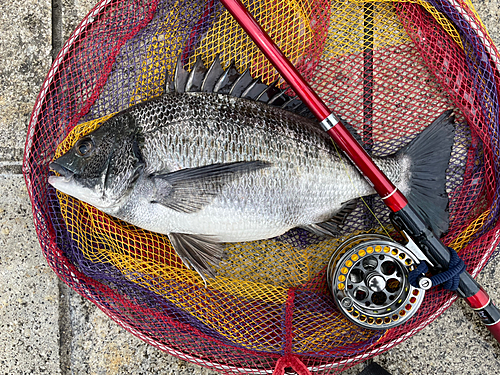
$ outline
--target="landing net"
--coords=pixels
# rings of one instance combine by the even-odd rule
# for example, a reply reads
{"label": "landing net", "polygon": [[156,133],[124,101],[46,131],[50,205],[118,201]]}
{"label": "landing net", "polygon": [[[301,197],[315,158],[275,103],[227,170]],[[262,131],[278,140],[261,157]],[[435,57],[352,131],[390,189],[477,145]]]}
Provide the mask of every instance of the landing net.
{"label": "landing net", "polygon": [[[349,216],[340,238],[323,239],[298,229],[274,239],[228,245],[228,259],[218,268],[218,277],[209,280],[206,288],[198,274],[185,268],[173,251],[167,237],[131,226],[71,197],[57,192],[47,183],[49,162],[112,114],[162,93],[166,77],[172,74],[179,54],[189,70],[200,57],[207,67],[218,55],[224,67],[234,61],[240,72],[248,67],[253,75],[270,84],[281,77],[217,0],[103,0],[85,17],[56,58],[41,89],[29,125],[23,169],[32,204],[37,234],[49,265],[65,283],[95,304],[116,322],[151,345],[178,357],[226,373],[270,374],[278,366],[291,366],[298,372],[336,373],[392,347],[425,327],[452,304],[456,297],[437,286],[427,293],[420,310],[406,324],[384,331],[365,330],[349,322],[335,307],[326,285],[325,270],[330,255],[339,243],[353,234],[390,228],[387,210],[378,197],[367,199],[379,222],[361,202]],[[457,119],[455,140],[445,188],[449,197],[450,228],[442,240],[458,251],[473,276],[477,275],[494,252],[498,242],[499,142],[499,54],[470,3],[462,0],[397,1],[257,0],[244,3],[331,109],[358,130],[368,151],[375,156],[385,156],[402,148],[446,109],[454,109]]]}

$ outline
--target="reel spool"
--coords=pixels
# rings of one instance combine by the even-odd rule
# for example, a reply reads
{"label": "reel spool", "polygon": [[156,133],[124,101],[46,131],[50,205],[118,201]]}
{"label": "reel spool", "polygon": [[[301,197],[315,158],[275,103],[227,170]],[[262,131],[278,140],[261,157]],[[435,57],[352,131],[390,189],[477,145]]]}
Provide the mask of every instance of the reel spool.
{"label": "reel spool", "polygon": [[425,295],[425,290],[413,287],[408,280],[408,275],[421,260],[409,249],[385,236],[376,234],[362,234],[353,237],[342,243],[336,250],[330,259],[327,270],[327,282],[332,293],[336,304],[340,311],[353,323],[367,329],[383,330],[395,327],[409,320],[418,310]]}

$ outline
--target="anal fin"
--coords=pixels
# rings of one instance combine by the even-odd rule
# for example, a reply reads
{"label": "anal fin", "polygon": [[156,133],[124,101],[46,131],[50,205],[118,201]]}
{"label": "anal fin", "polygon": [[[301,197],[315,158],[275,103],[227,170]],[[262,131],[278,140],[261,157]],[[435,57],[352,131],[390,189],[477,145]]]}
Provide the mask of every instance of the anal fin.
{"label": "anal fin", "polygon": [[331,218],[325,222],[309,224],[301,227],[319,236],[326,237],[336,237],[340,235],[340,229],[341,225],[345,222],[347,216],[356,208],[357,204],[357,199],[353,199],[344,203],[339,211]]}
{"label": "anal fin", "polygon": [[175,251],[185,265],[189,268],[197,271],[204,280],[208,277],[212,278],[217,275],[212,266],[217,266],[224,256],[225,255],[223,243],[215,241],[211,236],[177,233],[170,233],[168,236]]}

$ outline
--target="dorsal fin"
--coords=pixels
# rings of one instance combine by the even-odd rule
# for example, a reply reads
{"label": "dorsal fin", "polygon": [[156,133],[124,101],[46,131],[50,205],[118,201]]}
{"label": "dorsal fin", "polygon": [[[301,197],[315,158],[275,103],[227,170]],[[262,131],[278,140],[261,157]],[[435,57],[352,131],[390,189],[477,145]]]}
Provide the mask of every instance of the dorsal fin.
{"label": "dorsal fin", "polygon": [[219,78],[214,88],[214,92],[222,94],[229,94],[231,87],[240,75],[237,70],[235,66],[234,59],[230,65]]}
{"label": "dorsal fin", "polygon": [[224,70],[220,62],[219,56],[217,55],[214,61],[211,65],[203,81],[201,91],[204,92],[213,92],[215,86],[217,82],[220,77],[224,72]]}
{"label": "dorsal fin", "polygon": [[245,98],[256,100],[262,92],[268,86],[263,83],[262,83],[260,79],[255,79],[246,89],[242,94],[242,97]]}
{"label": "dorsal fin", "polygon": [[180,93],[187,92],[211,92],[258,101],[294,112],[308,118],[315,118],[312,114],[299,98],[293,98],[285,94],[285,91],[277,87],[278,80],[270,85],[266,85],[259,79],[254,79],[248,69],[240,74],[236,68],[234,60],[227,69],[223,69],[218,55],[208,69],[200,59],[196,61],[191,72],[187,72],[183,67],[182,62],[179,56],[173,77],[173,79],[165,86],[169,89],[164,92],[176,92]]}
{"label": "dorsal fin", "polygon": [[186,85],[185,92],[200,92],[201,90],[202,84],[207,73],[208,69],[204,65],[200,58],[198,58],[188,78]]}
{"label": "dorsal fin", "polygon": [[276,86],[278,82],[276,81],[271,84],[272,85],[267,86],[265,90],[263,90],[261,94],[258,96],[257,100],[259,101],[268,103],[272,97],[273,97],[277,94],[282,92],[283,91],[276,87]]}
{"label": "dorsal fin", "polygon": [[173,87],[173,91],[180,93],[185,92],[186,85],[189,75],[184,69],[182,64],[182,60],[180,56],[179,57],[176,66],[174,74]]}
{"label": "dorsal fin", "polygon": [[239,76],[233,84],[229,92],[229,95],[237,97],[241,97],[241,95],[245,90],[248,86],[248,85],[252,83],[253,79],[248,69],[244,71],[244,73]]}

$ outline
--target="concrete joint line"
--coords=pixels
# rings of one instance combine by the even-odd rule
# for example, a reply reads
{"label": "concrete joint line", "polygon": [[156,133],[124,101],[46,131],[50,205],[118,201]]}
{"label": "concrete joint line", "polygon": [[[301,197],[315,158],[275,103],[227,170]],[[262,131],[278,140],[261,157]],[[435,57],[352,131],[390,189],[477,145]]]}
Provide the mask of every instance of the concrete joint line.
{"label": "concrete joint line", "polygon": [[[73,335],[73,331],[70,314],[70,289],[60,280],[58,280],[59,314],[58,322],[59,328],[59,364],[61,375],[67,375],[72,373],[71,368],[71,358]],[[53,61],[61,49],[63,44],[63,39],[62,0],[52,0],[52,9],[51,20],[52,34],[51,38],[52,48],[51,53]]]}

